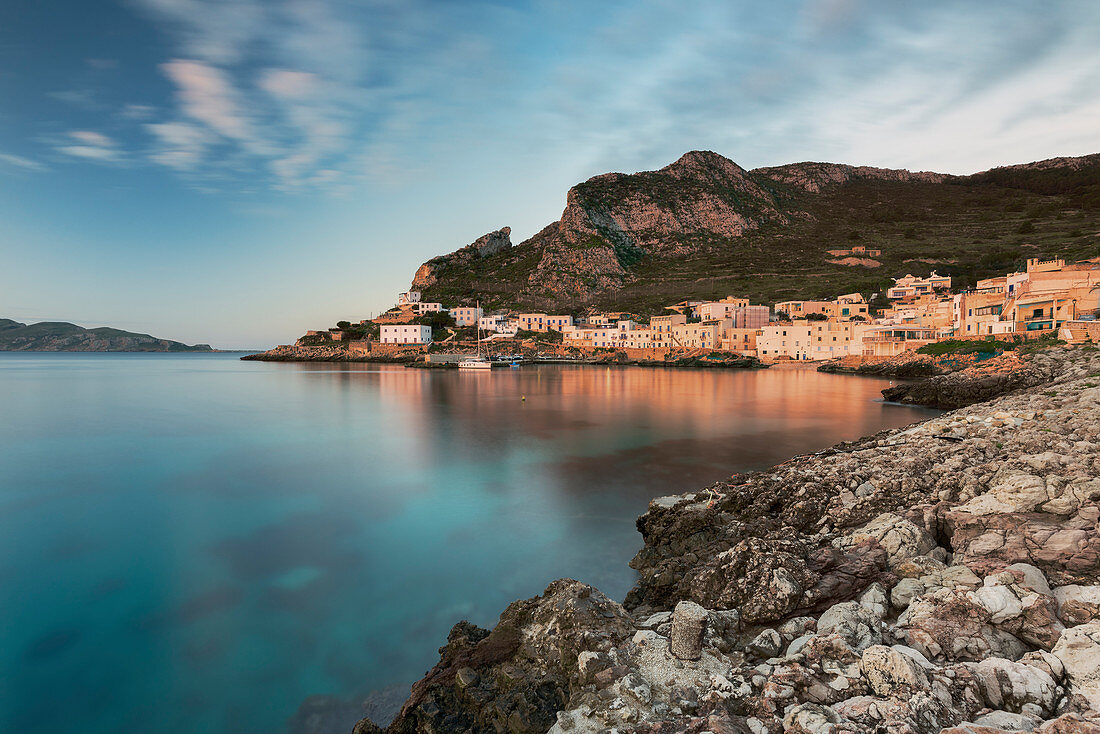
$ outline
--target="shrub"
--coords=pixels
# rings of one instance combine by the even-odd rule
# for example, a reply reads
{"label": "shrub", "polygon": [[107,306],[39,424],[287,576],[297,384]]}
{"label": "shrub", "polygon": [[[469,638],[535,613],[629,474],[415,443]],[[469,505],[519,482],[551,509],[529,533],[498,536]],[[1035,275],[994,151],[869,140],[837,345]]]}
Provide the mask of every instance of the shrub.
{"label": "shrub", "polygon": [[961,354],[994,353],[998,351],[1013,350],[1017,348],[1018,343],[1001,341],[993,339],[985,340],[967,340],[950,339],[924,345],[918,349],[918,353],[935,356],[942,356],[950,354]]}

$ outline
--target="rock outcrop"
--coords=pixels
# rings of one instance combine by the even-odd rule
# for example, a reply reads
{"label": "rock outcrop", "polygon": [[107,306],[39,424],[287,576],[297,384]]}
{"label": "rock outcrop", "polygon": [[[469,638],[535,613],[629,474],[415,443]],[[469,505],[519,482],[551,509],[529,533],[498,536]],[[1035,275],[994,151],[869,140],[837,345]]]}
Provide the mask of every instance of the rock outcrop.
{"label": "rock outcrop", "polygon": [[509,250],[512,246],[510,235],[511,227],[504,227],[499,230],[485,234],[466,247],[449,254],[432,259],[420,266],[414,276],[411,286],[412,290],[426,290],[437,282],[437,273],[447,268],[461,269],[470,267],[474,262]]}
{"label": "rock outcrop", "polygon": [[418,686],[390,730],[428,732],[879,732],[929,734],[945,729],[973,734],[1009,731],[1100,732],[1100,422],[1099,354],[1085,349],[1054,349],[1029,358],[1046,382],[900,430],[884,432],[688,494],[656,499],[638,523],[646,545],[632,562],[640,578],[622,606],[577,581],[555,581],[543,596],[510,606],[492,632],[460,623],[441,652],[441,661]]}
{"label": "rock outcrop", "polygon": [[932,172],[913,172],[902,169],[885,169],[866,166],[856,166],[828,163],[806,162],[757,169],[753,172],[816,194],[826,188],[859,179],[902,182],[942,183],[948,176]]}
{"label": "rock outcrop", "polygon": [[1012,391],[1045,383],[1051,379],[1052,364],[1046,359],[1025,360],[1015,352],[1006,352],[995,358],[979,362],[965,368],[934,375],[926,380],[901,384],[883,391],[883,396],[889,401],[933,407],[950,410],[986,400]]}
{"label": "rock outcrop", "polygon": [[[826,163],[803,163],[749,170],[711,151],[692,151],[659,170],[598,175],[569,188],[561,217],[515,247],[487,247],[487,239],[427,262],[418,269],[412,285],[431,300],[460,305],[479,299],[485,306],[536,310],[571,309],[589,305],[653,314],[672,301],[734,294],[765,303],[800,298],[819,298],[853,290],[875,291],[914,268],[913,243],[925,231],[953,232],[964,226],[970,241],[1005,240],[1017,227],[1001,215],[1011,199],[1012,210],[1055,211],[1053,196],[1065,200],[1062,208],[1080,210],[1084,219],[1073,221],[1072,228],[1092,232],[1100,223],[1089,203],[1100,157],[1052,161],[1049,168],[1027,168],[990,178],[983,173],[967,177]],[[948,240],[920,244],[920,261],[934,267],[958,262],[960,248]],[[1066,234],[1065,257],[1090,257],[1095,254],[1065,221],[1038,221],[1033,226]],[[831,252],[862,237],[874,237],[875,258],[836,259]],[[983,260],[968,276],[984,277],[1003,271],[1004,264]],[[1073,173],[1070,180],[1048,180],[1065,171]]]}

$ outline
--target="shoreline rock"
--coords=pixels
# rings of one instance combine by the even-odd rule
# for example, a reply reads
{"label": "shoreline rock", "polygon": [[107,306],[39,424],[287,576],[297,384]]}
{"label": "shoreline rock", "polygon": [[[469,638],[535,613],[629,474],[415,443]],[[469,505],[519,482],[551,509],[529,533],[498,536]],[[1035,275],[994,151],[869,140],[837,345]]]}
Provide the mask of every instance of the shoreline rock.
{"label": "shoreline rock", "polygon": [[[459,622],[434,669],[419,684],[388,731],[633,732],[857,732],[994,734],[1001,731],[1100,732],[1100,354],[1087,349],[1050,349],[1027,360],[1027,374],[1044,382],[1020,389],[1011,379],[997,384],[1011,393],[904,428],[880,433],[683,495],[655,499],[637,523],[645,544],[630,564],[640,573],[638,582],[621,605],[578,581],[558,580],[543,595],[509,606],[492,632]],[[686,643],[687,655],[676,656],[671,648]],[[676,630],[677,608],[687,623]]]}

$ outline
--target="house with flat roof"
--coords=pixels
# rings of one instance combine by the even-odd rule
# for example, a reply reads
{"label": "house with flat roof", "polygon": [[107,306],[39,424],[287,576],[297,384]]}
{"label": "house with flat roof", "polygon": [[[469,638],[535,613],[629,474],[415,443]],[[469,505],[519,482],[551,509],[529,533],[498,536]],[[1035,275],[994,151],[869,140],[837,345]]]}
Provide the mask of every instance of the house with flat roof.
{"label": "house with flat roof", "polygon": [[379,343],[384,344],[430,344],[432,340],[432,330],[430,325],[410,324],[384,324],[380,327],[380,334]]}

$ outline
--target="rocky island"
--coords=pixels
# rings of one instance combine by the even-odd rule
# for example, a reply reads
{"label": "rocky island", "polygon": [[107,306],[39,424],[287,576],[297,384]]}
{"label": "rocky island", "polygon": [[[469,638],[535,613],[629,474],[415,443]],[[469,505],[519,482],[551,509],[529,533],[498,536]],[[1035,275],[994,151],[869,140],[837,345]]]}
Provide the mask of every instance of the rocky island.
{"label": "rocky island", "polygon": [[[948,383],[956,397],[967,380],[986,380],[969,405],[906,428],[876,434],[682,495],[654,499],[637,524],[645,545],[631,562],[640,578],[621,605],[585,583],[555,580],[541,596],[509,605],[492,631],[460,621],[440,651],[441,661],[419,681],[387,732],[859,732],[987,734],[1004,731],[1100,732],[1100,351],[1089,347],[1056,347],[1020,356],[993,388],[984,375],[964,371],[932,378],[909,395],[920,402]],[[355,734],[380,731],[365,718]]]}
{"label": "rocky island", "polygon": [[0,351],[96,352],[210,352],[214,350],[207,344],[189,345],[176,341],[105,327],[88,329],[68,322],[43,322],[27,324],[8,319],[0,319]]}

